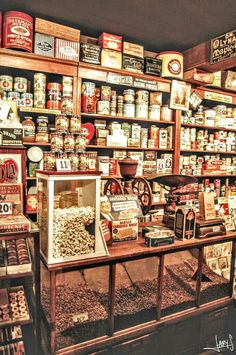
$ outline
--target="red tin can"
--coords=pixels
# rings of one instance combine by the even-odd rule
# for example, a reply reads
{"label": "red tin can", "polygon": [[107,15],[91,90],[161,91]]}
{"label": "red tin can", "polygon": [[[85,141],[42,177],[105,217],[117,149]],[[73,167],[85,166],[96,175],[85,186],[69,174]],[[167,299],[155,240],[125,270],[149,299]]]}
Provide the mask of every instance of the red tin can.
{"label": "red tin can", "polygon": [[46,107],[47,109],[58,110],[62,109],[61,108],[61,101],[53,101],[49,100],[48,102],[47,100]]}
{"label": "red tin can", "polygon": [[109,175],[117,175],[118,161],[116,158],[109,158]]}
{"label": "red tin can", "polygon": [[33,18],[29,15],[25,13],[16,11],[9,11],[4,14],[3,27],[3,48],[13,48],[20,49],[25,51],[32,52],[33,44]]}

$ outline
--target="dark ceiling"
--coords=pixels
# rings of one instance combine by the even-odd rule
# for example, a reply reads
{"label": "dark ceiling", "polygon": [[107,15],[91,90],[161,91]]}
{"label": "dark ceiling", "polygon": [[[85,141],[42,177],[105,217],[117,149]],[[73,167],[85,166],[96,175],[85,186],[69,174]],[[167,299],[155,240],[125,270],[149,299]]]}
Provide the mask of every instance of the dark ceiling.
{"label": "dark ceiling", "polygon": [[146,50],[156,51],[169,50],[185,50],[221,34],[227,32],[236,28],[236,23],[235,19],[236,11],[236,0],[0,0],[0,8],[2,11],[11,10],[17,10],[26,12],[32,15],[41,17],[74,27],[79,28],[84,35],[98,37],[101,32],[105,31],[111,33],[123,35],[126,40],[135,42],[144,45]]}

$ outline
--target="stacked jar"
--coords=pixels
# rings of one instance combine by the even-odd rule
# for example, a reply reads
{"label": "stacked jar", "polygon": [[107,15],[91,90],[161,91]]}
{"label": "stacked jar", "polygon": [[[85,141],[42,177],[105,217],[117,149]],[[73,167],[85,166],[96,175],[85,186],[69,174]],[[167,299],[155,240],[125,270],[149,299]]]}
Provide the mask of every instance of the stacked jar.
{"label": "stacked jar", "polygon": [[135,91],[132,89],[126,89],[128,90],[124,90],[123,95],[124,104],[123,109],[123,115],[126,117],[134,118],[135,116]]}
{"label": "stacked jar", "polygon": [[136,103],[135,110],[135,117],[138,118],[147,119],[148,117],[148,112],[149,96],[149,92],[146,90],[137,90],[135,94],[135,105]]}
{"label": "stacked jar", "polygon": [[63,76],[62,81],[62,92],[61,107],[61,111],[64,113],[68,114],[72,114],[73,110],[73,77]]}
{"label": "stacked jar", "polygon": [[35,73],[34,76],[34,107],[37,108],[45,108],[46,98],[46,75],[42,73]]}
{"label": "stacked jar", "polygon": [[47,103],[46,105],[47,109],[58,110],[62,109],[61,108],[62,92],[62,84],[54,82],[51,82],[47,84]]}
{"label": "stacked jar", "polygon": [[96,113],[96,102],[95,87],[95,83],[91,82],[83,82],[81,90],[82,93],[81,98],[81,108],[82,112],[89,113]]}

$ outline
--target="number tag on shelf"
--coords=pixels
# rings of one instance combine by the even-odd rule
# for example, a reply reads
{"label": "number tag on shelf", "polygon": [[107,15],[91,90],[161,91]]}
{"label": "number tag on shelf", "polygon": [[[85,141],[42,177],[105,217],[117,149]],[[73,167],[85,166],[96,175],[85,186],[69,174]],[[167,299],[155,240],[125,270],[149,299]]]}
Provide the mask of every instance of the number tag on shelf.
{"label": "number tag on shelf", "polygon": [[56,167],[57,171],[71,171],[71,164],[69,159],[56,159]]}
{"label": "number tag on shelf", "polygon": [[2,202],[4,203],[0,203],[0,216],[9,215],[13,214],[12,213],[12,203]]}
{"label": "number tag on shelf", "polygon": [[73,323],[75,324],[79,324],[84,322],[88,320],[89,318],[88,313],[86,312],[82,313],[73,315]]}

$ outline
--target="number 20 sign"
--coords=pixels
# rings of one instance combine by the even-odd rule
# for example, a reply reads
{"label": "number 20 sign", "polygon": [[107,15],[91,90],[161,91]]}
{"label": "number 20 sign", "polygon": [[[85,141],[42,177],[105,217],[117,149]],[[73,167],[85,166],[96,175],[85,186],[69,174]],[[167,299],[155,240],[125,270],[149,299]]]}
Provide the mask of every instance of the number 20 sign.
{"label": "number 20 sign", "polygon": [[56,167],[57,171],[71,171],[71,164],[69,159],[56,159]]}

